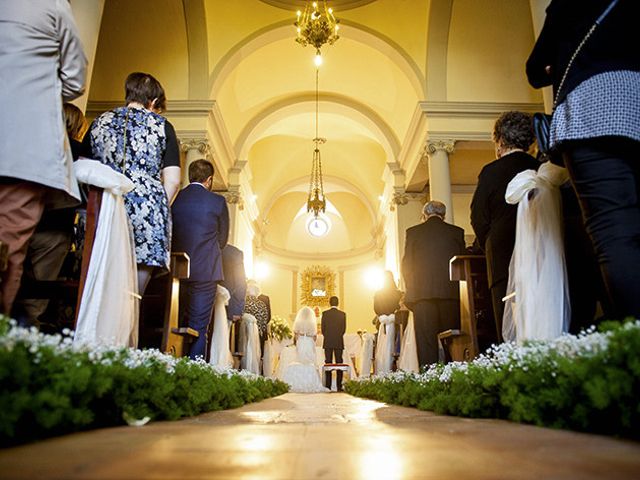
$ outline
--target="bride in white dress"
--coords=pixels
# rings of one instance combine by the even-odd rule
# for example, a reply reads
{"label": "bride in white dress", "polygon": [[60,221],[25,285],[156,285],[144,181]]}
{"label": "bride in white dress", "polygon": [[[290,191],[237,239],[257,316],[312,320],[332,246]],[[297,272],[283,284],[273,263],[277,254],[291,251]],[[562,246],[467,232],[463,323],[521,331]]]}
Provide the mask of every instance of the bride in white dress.
{"label": "bride in white dress", "polygon": [[303,307],[298,313],[294,322],[293,328],[296,353],[296,359],[292,362],[280,369],[280,379],[288,384],[292,392],[302,392],[306,393],[323,392],[329,391],[322,385],[317,362],[315,339],[316,341],[317,329],[315,315],[312,309],[308,307]]}

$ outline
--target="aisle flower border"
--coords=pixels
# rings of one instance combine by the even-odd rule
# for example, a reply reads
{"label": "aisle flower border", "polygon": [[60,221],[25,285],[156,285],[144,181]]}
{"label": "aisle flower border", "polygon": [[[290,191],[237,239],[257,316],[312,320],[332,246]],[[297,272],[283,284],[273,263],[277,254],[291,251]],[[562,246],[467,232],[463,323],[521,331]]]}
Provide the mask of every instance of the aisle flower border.
{"label": "aisle flower border", "polygon": [[640,438],[640,347],[640,320],[623,323],[604,323],[600,331],[589,330],[577,336],[566,335],[549,342],[529,342],[521,346],[509,343],[497,345],[473,361],[434,365],[422,373],[395,372],[387,375],[347,382],[344,390],[354,395],[445,414],[479,418],[500,418],[543,426]]}
{"label": "aisle flower border", "polygon": [[268,379],[249,372],[218,368],[204,362],[174,357],[152,349],[144,350],[73,344],[71,332],[66,329],[62,335],[46,335],[34,329],[19,328],[14,321],[0,315],[0,447],[85,429],[126,424],[141,425],[150,420],[172,420],[209,411],[238,407],[244,404],[283,394],[288,391],[287,385],[278,380]]}

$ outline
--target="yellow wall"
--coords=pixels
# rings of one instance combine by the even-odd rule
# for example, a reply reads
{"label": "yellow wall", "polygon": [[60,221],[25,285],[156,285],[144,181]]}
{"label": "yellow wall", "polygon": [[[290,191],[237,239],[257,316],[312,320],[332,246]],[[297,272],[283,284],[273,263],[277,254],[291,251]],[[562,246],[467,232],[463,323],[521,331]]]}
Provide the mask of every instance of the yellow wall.
{"label": "yellow wall", "polygon": [[525,64],[534,42],[529,0],[454,0],[449,36],[447,67],[447,100],[454,101],[537,102],[541,101],[540,93],[533,90],[527,83],[525,72]]}
{"label": "yellow wall", "polygon": [[164,87],[167,98],[171,100],[188,98],[188,85],[189,81],[187,40],[186,36],[184,10],[181,0],[110,0],[105,3],[90,92],[89,96],[91,100],[124,100],[124,82],[128,74],[135,71],[142,71],[154,75]]}

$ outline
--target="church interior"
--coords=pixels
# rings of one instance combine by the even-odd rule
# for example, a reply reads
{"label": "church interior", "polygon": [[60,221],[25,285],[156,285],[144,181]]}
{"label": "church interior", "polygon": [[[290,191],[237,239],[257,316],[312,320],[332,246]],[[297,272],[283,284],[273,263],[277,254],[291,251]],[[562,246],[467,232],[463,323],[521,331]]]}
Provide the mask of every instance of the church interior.
{"label": "church interior", "polygon": [[[543,94],[528,85],[523,67],[544,17],[545,2],[524,0],[335,0],[329,3],[339,24],[338,40],[322,46],[316,99],[315,48],[296,43],[296,10],[303,10],[306,2],[293,0],[110,0],[70,1],[89,61],[88,93],[78,101],[89,119],[123,103],[123,81],[131,71],[145,71],[159,79],[166,91],[169,106],[165,114],[174,125],[181,144],[183,185],[187,183],[187,165],[196,158],[208,158],[215,166],[214,190],[226,196],[232,221],[229,242],[243,250],[247,277],[259,280],[262,291],[270,296],[273,314],[290,320],[303,303],[305,270],[323,274],[348,316],[348,331],[372,330],[372,296],[383,270],[390,270],[398,283],[406,228],[419,223],[423,203],[433,198],[447,205],[447,220],[463,228],[468,246],[474,241],[468,210],[480,169],[496,157],[490,133],[496,118],[506,110],[543,111]],[[325,142],[319,145],[327,204],[318,224],[306,210],[316,129]]]}

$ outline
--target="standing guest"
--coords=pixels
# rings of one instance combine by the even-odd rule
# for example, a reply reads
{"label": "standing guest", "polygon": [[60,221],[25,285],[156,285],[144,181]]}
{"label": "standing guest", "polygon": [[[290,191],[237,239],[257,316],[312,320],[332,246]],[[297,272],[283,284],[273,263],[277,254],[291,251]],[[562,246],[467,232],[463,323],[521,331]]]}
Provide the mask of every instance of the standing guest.
{"label": "standing guest", "polygon": [[233,323],[232,343],[231,348],[233,352],[240,352],[240,332],[241,320],[245,305],[246,291],[247,286],[243,251],[232,245],[228,244],[222,250],[222,259],[224,279],[222,285],[230,292],[230,299],[226,309],[227,319]]}
{"label": "standing guest", "polygon": [[6,271],[0,273],[0,313],[9,314],[19,287],[29,241],[45,208],[57,208],[77,204],[81,196],[72,169],[72,158],[64,123],[62,103],[80,96],[84,91],[86,60],[68,1],[64,0],[3,0],[0,12],[0,111],[0,213],[0,242],[8,245],[8,265]]}
{"label": "standing guest", "polygon": [[264,343],[267,337],[268,325],[270,318],[270,308],[263,299],[266,296],[261,295],[260,288],[254,280],[249,280],[247,283],[244,312],[252,315],[256,318],[259,334],[260,356],[264,351]]}
{"label": "standing guest", "polygon": [[452,257],[465,253],[464,229],[445,222],[446,206],[440,201],[429,201],[423,208],[424,222],[408,229],[406,233],[405,251],[402,263],[402,271],[406,287],[404,303],[413,312],[418,360],[420,367],[438,362],[438,333],[450,329],[460,328],[459,285],[449,279],[449,262]]}
{"label": "standing guest", "polygon": [[551,123],[550,144],[558,149],[569,171],[572,184],[577,194],[586,228],[592,242],[606,289],[611,310],[608,314],[616,318],[640,317],[640,237],[640,51],[637,47],[637,20],[640,16],[640,2],[631,0],[612,1],[600,0],[585,0],[578,6],[566,0],[553,0],[548,7],[544,26],[527,62],[527,73],[530,84],[536,88],[553,85],[556,106]]}
{"label": "standing guest", "polygon": [[[322,313],[321,322],[321,331],[323,335],[323,346],[325,353],[325,363],[343,363],[344,337],[346,329],[346,313],[338,309],[339,301],[338,297],[332,296],[329,300],[330,308]],[[343,372],[338,369],[336,383],[337,391],[342,391],[342,384]],[[331,390],[331,371],[325,372],[325,386]]]}
{"label": "standing guest", "polygon": [[[24,278],[41,281],[46,280],[56,280],[62,268],[65,259],[70,250],[73,233],[76,210],[75,206],[51,210],[46,210],[43,214],[29,243],[27,257],[24,266]],[[67,133],[71,147],[73,161],[77,160],[81,150],[81,143],[88,126],[87,122],[81,110],[73,104],[65,103],[63,107]],[[45,299],[23,299],[17,301],[13,310],[13,317],[26,326],[39,326],[41,316],[47,308],[49,300]]]}
{"label": "standing guest", "polygon": [[376,351],[376,373],[385,373],[391,371],[394,354],[399,350],[399,344],[397,341],[400,337],[398,330],[395,328],[396,322],[395,312],[400,308],[400,300],[402,296],[402,292],[397,289],[393,275],[391,271],[384,271],[384,287],[374,293],[374,310],[377,316],[378,329],[383,329],[384,335],[377,335],[381,341],[377,344]]}
{"label": "standing guest", "polygon": [[527,153],[534,140],[531,115],[522,112],[510,111],[501,115],[494,125],[493,140],[495,144],[497,160],[490,163],[481,170],[471,205],[471,224],[475,232],[479,246],[484,250],[486,257],[488,282],[491,294],[497,337],[502,342],[502,320],[504,308],[503,299],[506,295],[509,267],[515,241],[517,205],[508,204],[505,200],[506,188],[510,181],[520,172],[528,169],[537,170],[539,164],[536,159]]}
{"label": "standing guest", "polygon": [[247,285],[244,263],[244,256],[242,250],[228,243],[222,250],[222,263],[224,278],[222,284],[229,292],[231,296],[227,309],[227,316],[228,320],[236,321],[240,320],[244,309]]}
{"label": "standing guest", "polygon": [[126,105],[104,113],[94,120],[83,142],[85,156],[98,159],[118,172],[123,174],[133,182],[135,188],[124,196],[125,207],[131,223],[135,244],[135,254],[137,265],[139,294],[143,295],[153,270],[157,267],[164,269],[169,269],[171,238],[171,220],[169,206],[180,186],[180,160],[177,138],[173,127],[160,113],[166,109],[165,92],[158,80],[148,73],[130,73],[125,82]]}
{"label": "standing guest", "polygon": [[208,333],[217,286],[224,278],[223,271],[222,250],[227,243],[229,228],[228,208],[224,197],[210,191],[214,173],[213,165],[208,160],[200,159],[189,164],[189,185],[179,192],[172,207],[172,213],[174,230],[172,247],[174,251],[186,252],[190,259],[190,278],[181,282],[180,297],[180,311],[186,316],[189,326],[198,332],[199,336],[191,346],[189,358],[204,357],[208,343]]}
{"label": "standing guest", "polygon": [[392,271],[385,271],[383,288],[375,292],[374,297],[374,310],[377,315],[393,315],[400,307],[400,300],[402,296],[402,292],[397,288]]}

